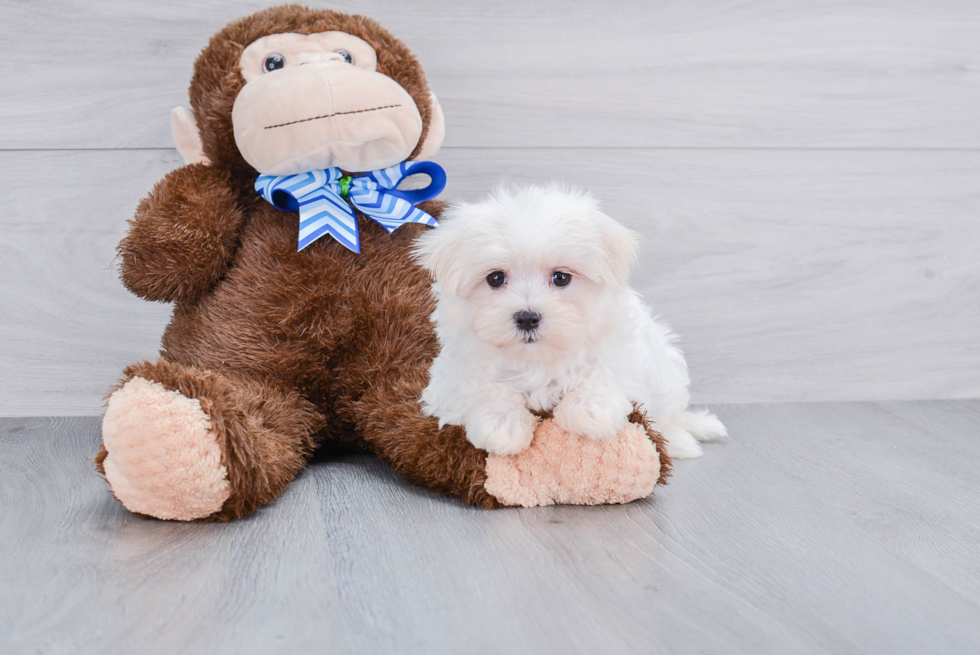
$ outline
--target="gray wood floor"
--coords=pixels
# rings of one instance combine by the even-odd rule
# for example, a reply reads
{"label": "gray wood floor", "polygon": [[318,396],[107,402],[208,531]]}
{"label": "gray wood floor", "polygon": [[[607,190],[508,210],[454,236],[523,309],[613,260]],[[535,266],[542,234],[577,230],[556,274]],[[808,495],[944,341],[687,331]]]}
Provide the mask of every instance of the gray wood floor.
{"label": "gray wood floor", "polygon": [[622,506],[479,511],[410,487],[371,457],[354,457],[311,465],[278,501],[247,520],[220,526],[138,520],[113,501],[88,464],[100,434],[96,418],[0,420],[0,652],[7,653],[529,653],[975,653],[980,651],[980,433],[980,401],[911,402],[730,405],[717,410],[737,438],[709,446],[705,458],[679,462],[670,483],[651,499]]}

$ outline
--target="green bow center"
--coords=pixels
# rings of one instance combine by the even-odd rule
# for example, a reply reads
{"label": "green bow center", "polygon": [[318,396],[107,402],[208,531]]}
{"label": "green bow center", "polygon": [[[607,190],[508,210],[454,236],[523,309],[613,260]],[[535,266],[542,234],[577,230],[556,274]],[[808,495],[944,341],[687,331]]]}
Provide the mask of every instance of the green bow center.
{"label": "green bow center", "polygon": [[340,188],[340,193],[341,197],[347,199],[352,179],[353,176],[347,175],[342,177],[338,181]]}

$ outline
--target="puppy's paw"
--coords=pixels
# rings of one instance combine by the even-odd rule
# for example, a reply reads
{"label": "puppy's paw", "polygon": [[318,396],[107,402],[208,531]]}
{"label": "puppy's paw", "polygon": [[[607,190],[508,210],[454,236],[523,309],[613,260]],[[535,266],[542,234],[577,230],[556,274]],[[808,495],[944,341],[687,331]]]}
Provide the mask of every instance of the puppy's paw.
{"label": "puppy's paw", "polygon": [[614,439],[622,428],[628,423],[628,417],[634,407],[625,395],[613,390],[607,391],[593,388],[591,389],[571,392],[562,399],[554,409],[554,421],[562,428],[570,432],[594,439]]}
{"label": "puppy's paw", "polygon": [[467,438],[473,445],[486,451],[491,454],[504,456],[517,454],[527,449],[533,438],[538,419],[523,406],[503,409],[487,408],[469,418],[465,423]]}
{"label": "puppy's paw", "polygon": [[703,449],[695,438],[691,433],[684,429],[675,425],[667,425],[661,432],[665,442],[667,452],[670,457],[676,459],[696,458],[703,455]]}

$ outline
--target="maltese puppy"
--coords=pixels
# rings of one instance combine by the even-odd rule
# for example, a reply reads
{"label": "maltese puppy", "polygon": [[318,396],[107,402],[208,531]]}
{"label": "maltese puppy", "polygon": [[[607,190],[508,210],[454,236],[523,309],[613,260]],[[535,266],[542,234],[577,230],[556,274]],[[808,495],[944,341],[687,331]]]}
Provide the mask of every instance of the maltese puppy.
{"label": "maltese puppy", "polygon": [[433,318],[441,348],[430,369],[430,381],[421,398],[426,414],[440,418],[440,425],[460,424],[474,445],[496,455],[517,454],[530,445],[538,419],[532,412],[553,412],[554,419],[563,429],[594,439],[614,439],[637,403],[665,439],[670,457],[692,458],[703,454],[698,442],[727,434],[724,426],[712,413],[688,411],[690,376],[673,332],[655,320],[637,293],[627,286],[629,273],[638,256],[638,236],[601,212],[595,199],[588,193],[554,186],[500,189],[482,203],[457,203],[440,217],[441,227],[426,232],[416,244],[415,257],[436,278],[433,287],[437,305]]}

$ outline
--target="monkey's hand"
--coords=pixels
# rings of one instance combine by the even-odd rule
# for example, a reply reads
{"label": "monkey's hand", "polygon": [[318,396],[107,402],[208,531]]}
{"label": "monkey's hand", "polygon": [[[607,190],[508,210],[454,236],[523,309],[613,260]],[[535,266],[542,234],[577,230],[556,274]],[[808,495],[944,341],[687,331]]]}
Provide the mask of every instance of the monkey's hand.
{"label": "monkey's hand", "polygon": [[121,263],[121,277],[125,286],[138,296],[155,301],[193,301],[208,291],[226,271],[238,246],[239,232],[244,220],[237,195],[222,172],[206,164],[194,163],[177,169],[166,175],[140,203],[126,235],[117,248]]}

